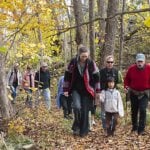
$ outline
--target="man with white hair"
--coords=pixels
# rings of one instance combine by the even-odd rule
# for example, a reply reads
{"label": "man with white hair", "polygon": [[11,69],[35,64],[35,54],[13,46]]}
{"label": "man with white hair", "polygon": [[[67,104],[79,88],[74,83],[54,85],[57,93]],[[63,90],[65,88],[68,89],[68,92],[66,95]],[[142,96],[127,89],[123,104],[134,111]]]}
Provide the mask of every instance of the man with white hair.
{"label": "man with white hair", "polygon": [[[142,53],[138,53],[136,56],[136,63],[132,65],[129,67],[125,77],[124,84],[125,89],[130,92],[131,110],[132,127],[132,131],[137,131],[139,135],[144,135],[145,133],[146,114],[146,109],[148,104],[150,85],[150,65],[146,64],[145,55]],[[139,116],[138,118],[138,114],[139,112]]]}

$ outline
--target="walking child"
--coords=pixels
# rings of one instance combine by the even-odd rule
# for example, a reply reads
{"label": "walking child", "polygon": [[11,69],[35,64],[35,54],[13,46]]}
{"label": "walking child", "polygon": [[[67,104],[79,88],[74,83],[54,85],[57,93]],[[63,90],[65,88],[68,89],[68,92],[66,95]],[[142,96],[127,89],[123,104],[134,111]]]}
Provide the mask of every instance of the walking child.
{"label": "walking child", "polygon": [[100,101],[104,104],[104,108],[106,113],[106,128],[107,136],[113,136],[116,129],[117,121],[119,116],[122,117],[124,116],[124,112],[122,100],[120,93],[115,87],[115,81],[113,77],[109,77],[107,80],[107,88],[106,90],[102,90],[100,98]]}

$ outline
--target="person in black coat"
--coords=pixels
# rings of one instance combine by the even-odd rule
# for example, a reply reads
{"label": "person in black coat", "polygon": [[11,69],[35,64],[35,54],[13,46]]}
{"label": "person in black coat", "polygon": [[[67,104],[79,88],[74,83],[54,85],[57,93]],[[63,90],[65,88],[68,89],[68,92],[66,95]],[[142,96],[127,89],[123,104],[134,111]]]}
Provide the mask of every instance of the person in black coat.
{"label": "person in black coat", "polygon": [[39,87],[38,88],[40,92],[44,97],[45,103],[48,110],[50,110],[51,106],[50,90],[50,72],[48,71],[48,67],[47,63],[43,62],[41,65],[40,69],[37,73],[36,71],[35,78],[35,87]]}
{"label": "person in black coat", "polygon": [[78,135],[82,137],[87,135],[89,131],[89,117],[88,115],[90,110],[94,103],[94,99],[99,96],[100,88],[99,75],[99,71],[94,61],[90,59],[89,55],[89,51],[87,47],[83,46],[82,45],[79,49],[78,54],[76,57],[71,60],[65,72],[64,80],[64,84],[63,88],[65,97],[66,96],[70,96],[68,95],[72,94],[73,104],[74,118],[73,127],[72,125],[73,134]]}

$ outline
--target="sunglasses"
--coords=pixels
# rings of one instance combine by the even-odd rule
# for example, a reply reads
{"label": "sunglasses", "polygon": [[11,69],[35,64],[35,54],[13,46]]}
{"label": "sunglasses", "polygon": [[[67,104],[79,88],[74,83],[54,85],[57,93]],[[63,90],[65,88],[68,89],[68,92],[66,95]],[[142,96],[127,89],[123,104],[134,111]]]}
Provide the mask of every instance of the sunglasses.
{"label": "sunglasses", "polygon": [[115,62],[112,61],[108,61],[106,62],[110,64],[111,62],[111,64]]}

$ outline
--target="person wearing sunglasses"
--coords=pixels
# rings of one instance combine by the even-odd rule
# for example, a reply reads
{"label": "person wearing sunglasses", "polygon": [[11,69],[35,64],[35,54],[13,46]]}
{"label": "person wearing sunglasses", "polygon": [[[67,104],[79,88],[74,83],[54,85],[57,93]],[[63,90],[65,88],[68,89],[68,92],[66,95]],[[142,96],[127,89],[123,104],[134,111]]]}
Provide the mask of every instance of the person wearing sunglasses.
{"label": "person wearing sunglasses", "polygon": [[131,104],[131,112],[132,128],[131,132],[137,132],[139,136],[140,135],[145,135],[146,115],[146,109],[148,104],[148,100],[150,97],[150,65],[146,63],[145,55],[142,53],[138,53],[136,56],[136,63],[132,65],[129,67],[125,76],[124,83],[125,91],[128,91],[129,93],[130,100]]}
{"label": "person wearing sunglasses", "polygon": [[[114,67],[114,56],[112,55],[108,55],[105,59],[105,64],[104,68],[100,69],[100,78],[101,90],[106,90],[107,88],[107,79],[111,77],[115,78],[114,79],[115,86],[116,88],[120,87],[117,85],[123,83],[123,80],[121,72]],[[105,133],[106,130],[106,123],[105,114],[104,105],[105,104],[101,103],[101,108],[100,117],[102,122],[102,126],[104,130]]]}

